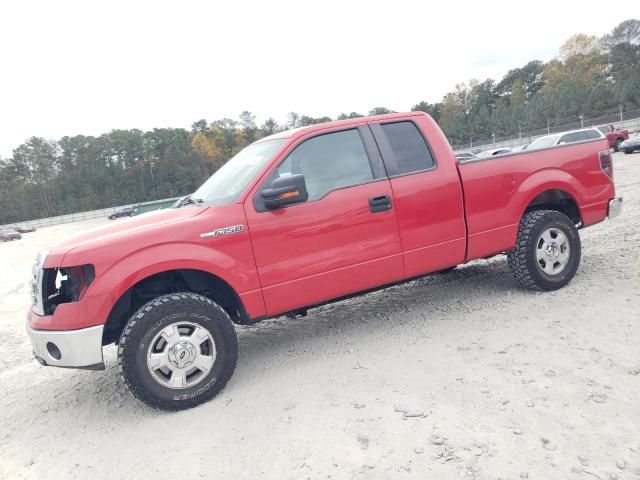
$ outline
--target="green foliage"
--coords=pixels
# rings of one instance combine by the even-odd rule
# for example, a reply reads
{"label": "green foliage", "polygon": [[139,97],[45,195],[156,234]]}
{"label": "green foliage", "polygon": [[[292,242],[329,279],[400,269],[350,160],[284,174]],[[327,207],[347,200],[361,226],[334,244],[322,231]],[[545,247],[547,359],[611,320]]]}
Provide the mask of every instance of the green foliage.
{"label": "green foliage", "polygon": [[[286,124],[281,126],[271,117],[258,127],[253,113],[244,110],[237,120],[225,118],[209,123],[203,119],[193,122],[190,130],[166,128],[143,132],[139,130],[114,130],[99,136],[66,136],[55,142],[36,137],[30,138],[14,150],[12,158],[0,160],[0,224],[182,195],[193,191],[228,159],[249,143],[281,130],[330,121],[329,117],[312,117],[294,112],[288,114]],[[580,34],[572,36],[560,48],[559,56],[545,64],[537,59],[511,70],[498,83],[490,79],[459,84],[438,103],[418,102],[410,110],[426,112],[438,122],[453,144],[477,144],[492,138],[569,121],[577,121],[580,115],[593,116],[619,109],[637,109],[640,105],[640,20],[631,19],[623,22],[601,38]],[[367,115],[393,113],[388,107],[374,107]],[[359,112],[338,114],[338,120],[362,117]]]}
{"label": "green foliage", "polygon": [[389,109],[385,107],[375,107],[369,111],[368,115],[370,116],[394,113],[394,111]]}
{"label": "green foliage", "polygon": [[357,118],[365,116],[356,112],[352,112],[348,114],[344,113],[342,113],[338,115],[337,120],[341,120]]}

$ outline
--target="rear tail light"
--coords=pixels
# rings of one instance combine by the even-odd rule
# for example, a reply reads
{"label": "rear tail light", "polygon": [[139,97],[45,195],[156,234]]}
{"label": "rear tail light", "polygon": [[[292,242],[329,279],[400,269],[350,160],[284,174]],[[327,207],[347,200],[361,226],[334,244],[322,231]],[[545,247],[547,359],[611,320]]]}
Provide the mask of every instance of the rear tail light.
{"label": "rear tail light", "polygon": [[599,157],[600,167],[605,174],[613,181],[613,166],[611,154],[609,150],[604,150],[599,152]]}

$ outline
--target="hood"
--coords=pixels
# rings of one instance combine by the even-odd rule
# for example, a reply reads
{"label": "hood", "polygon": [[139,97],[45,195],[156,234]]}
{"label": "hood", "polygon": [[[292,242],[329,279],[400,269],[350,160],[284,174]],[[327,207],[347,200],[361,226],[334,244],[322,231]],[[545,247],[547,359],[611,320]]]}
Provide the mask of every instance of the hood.
{"label": "hood", "polygon": [[100,244],[105,244],[119,240],[134,233],[189,219],[199,215],[208,209],[207,207],[197,206],[186,206],[186,207],[157,210],[116,221],[107,225],[91,229],[85,232],[55,244],[49,247],[45,267],[61,265],[66,254],[76,249],[89,246],[94,247]]}

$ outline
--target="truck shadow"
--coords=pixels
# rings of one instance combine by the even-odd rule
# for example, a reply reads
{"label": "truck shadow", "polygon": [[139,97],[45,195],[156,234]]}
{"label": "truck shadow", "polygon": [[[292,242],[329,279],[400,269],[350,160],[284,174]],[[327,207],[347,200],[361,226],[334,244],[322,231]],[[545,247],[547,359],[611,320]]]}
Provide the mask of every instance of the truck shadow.
{"label": "truck shadow", "polygon": [[496,259],[471,263],[446,273],[432,275],[404,284],[310,310],[308,316],[294,318],[282,317],[266,320],[255,325],[238,327],[240,352],[237,370],[234,377],[238,383],[244,381],[242,377],[253,375],[259,365],[275,357],[285,355],[293,358],[308,350],[322,350],[327,348],[326,339],[337,339],[331,343],[348,344],[357,349],[358,341],[366,341],[367,335],[378,335],[382,332],[406,328],[411,330],[428,328],[428,325],[471,311],[493,308],[496,302],[505,302],[510,295],[531,295],[531,293],[521,289],[510,273],[505,257],[501,256]]}

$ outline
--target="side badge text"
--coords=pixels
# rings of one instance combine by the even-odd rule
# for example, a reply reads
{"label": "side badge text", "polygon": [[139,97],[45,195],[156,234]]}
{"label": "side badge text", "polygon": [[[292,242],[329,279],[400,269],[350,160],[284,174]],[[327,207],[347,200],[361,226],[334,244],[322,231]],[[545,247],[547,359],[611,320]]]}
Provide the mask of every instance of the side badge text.
{"label": "side badge text", "polygon": [[241,225],[235,225],[233,226],[224,227],[205,233],[203,233],[199,236],[202,238],[206,238],[217,237],[223,235],[227,235],[241,232],[245,226]]}

